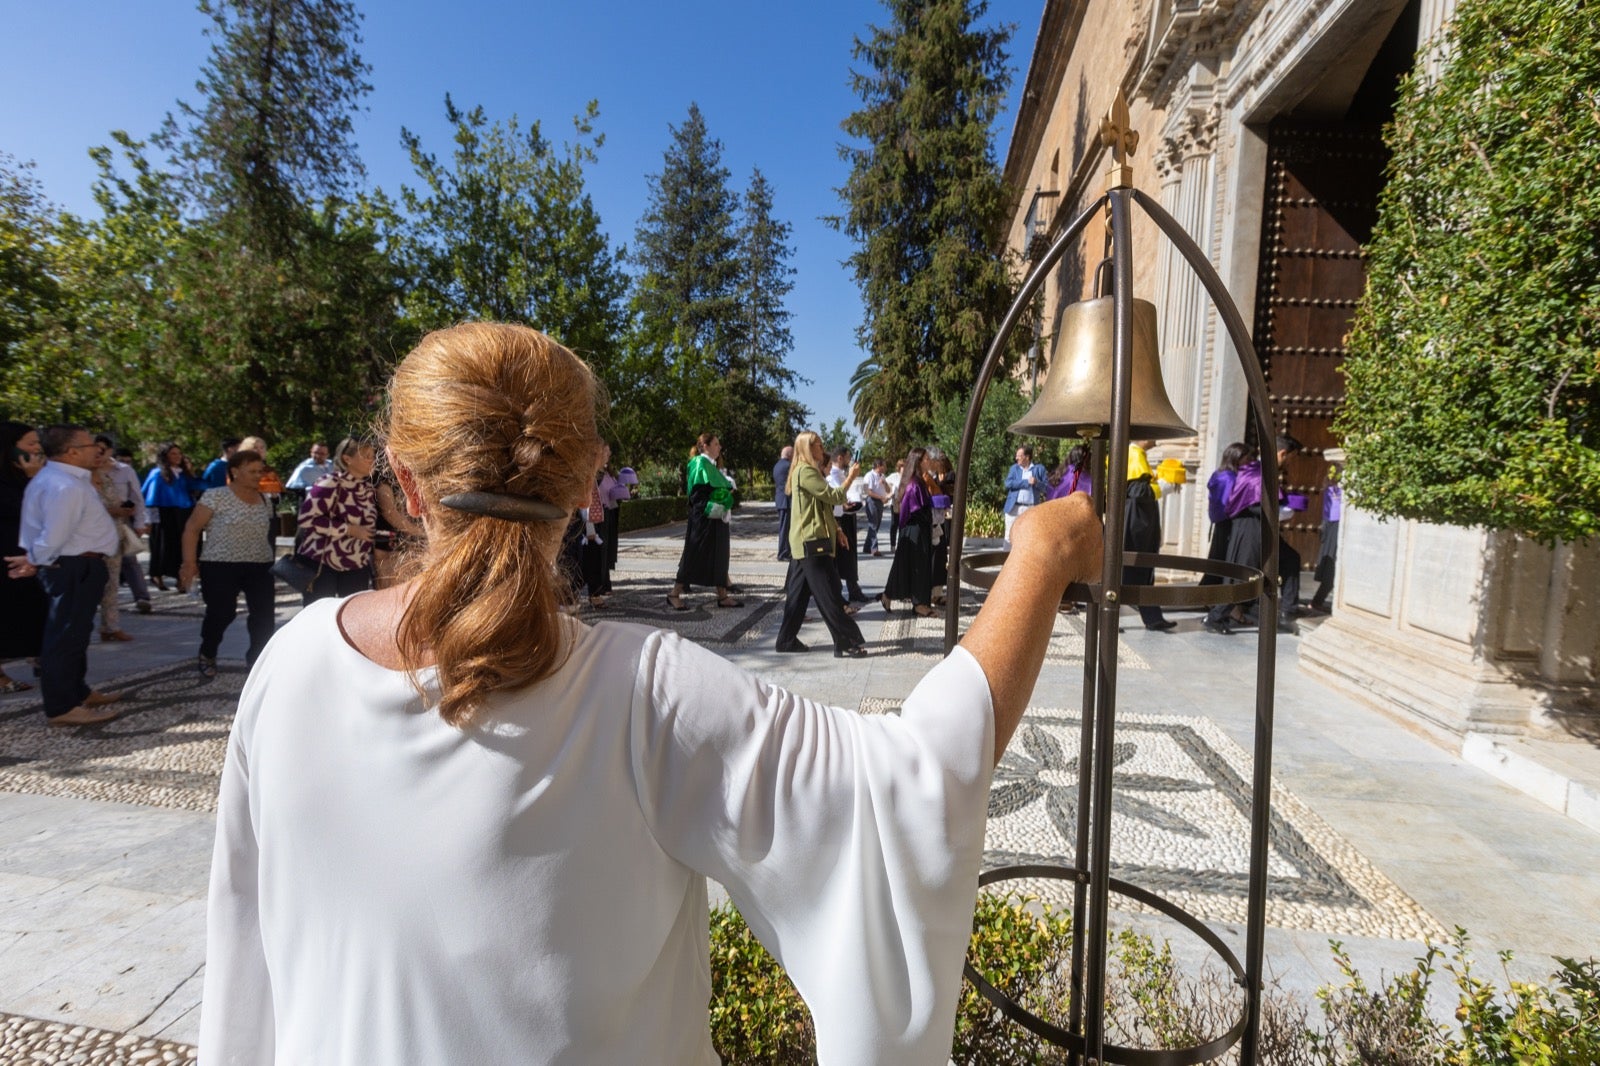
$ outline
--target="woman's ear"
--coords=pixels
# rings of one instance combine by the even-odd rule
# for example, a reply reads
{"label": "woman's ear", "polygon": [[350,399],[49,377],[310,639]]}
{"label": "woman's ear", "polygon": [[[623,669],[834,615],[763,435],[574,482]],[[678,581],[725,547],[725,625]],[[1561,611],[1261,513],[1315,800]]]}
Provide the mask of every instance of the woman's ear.
{"label": "woman's ear", "polygon": [[397,462],[392,452],[386,449],[389,465],[395,476],[404,497],[406,513],[413,518],[421,518],[425,516],[425,509],[413,476],[407,468]]}

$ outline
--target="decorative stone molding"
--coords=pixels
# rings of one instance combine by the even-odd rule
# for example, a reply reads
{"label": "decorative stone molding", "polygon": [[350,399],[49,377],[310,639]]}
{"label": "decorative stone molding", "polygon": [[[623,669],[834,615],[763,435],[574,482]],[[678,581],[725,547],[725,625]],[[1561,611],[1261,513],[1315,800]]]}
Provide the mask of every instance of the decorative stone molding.
{"label": "decorative stone molding", "polygon": [[1156,0],[1150,14],[1148,44],[1143,67],[1136,86],[1138,92],[1148,97],[1156,108],[1165,109],[1182,79],[1197,60],[1223,56],[1234,47],[1267,0]]}

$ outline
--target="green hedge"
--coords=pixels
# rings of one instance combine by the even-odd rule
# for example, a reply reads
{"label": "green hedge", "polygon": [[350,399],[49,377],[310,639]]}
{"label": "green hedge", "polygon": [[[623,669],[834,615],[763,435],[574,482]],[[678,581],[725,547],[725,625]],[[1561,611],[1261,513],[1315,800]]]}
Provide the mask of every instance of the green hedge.
{"label": "green hedge", "polygon": [[1393,154],[1369,255],[1369,286],[1356,315],[1346,362],[1347,400],[1334,428],[1349,453],[1347,488],[1352,501],[1377,514],[1516,531],[1540,540],[1581,539],[1600,532],[1600,202],[1595,179],[1600,172],[1600,17],[1581,0],[1462,0],[1449,33],[1448,55],[1436,81],[1417,71],[1402,84],[1395,118],[1385,135]]}
{"label": "green hedge", "polygon": [[634,498],[620,503],[619,530],[625,533],[687,520],[688,499],[685,495],[647,498]]}

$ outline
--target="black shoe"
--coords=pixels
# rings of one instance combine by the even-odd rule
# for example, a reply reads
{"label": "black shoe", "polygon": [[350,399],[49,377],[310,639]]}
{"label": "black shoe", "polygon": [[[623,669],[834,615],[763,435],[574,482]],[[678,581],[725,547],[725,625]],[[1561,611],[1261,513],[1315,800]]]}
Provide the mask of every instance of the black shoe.
{"label": "black shoe", "polygon": [[1293,635],[1298,634],[1299,629],[1297,621],[1291,616],[1280,615],[1278,622],[1277,631],[1281,633],[1285,633]]}
{"label": "black shoe", "polygon": [[1175,620],[1165,619],[1158,623],[1146,624],[1145,629],[1152,631],[1169,631],[1176,628],[1178,624]]}
{"label": "black shoe", "polygon": [[859,588],[852,592],[849,597],[848,602],[859,604],[866,604],[871,602],[871,599]]}
{"label": "black shoe", "polygon": [[779,653],[801,653],[809,650],[810,647],[797,639],[776,645],[775,650]]}
{"label": "black shoe", "polygon": [[1234,631],[1234,624],[1231,619],[1225,618],[1219,621],[1215,621],[1208,620],[1204,621],[1202,627],[1204,631],[1217,634],[1226,635],[1231,635]]}
{"label": "black shoe", "polygon": [[199,675],[207,679],[215,678],[217,674],[217,668],[215,658],[200,655],[197,661]]}
{"label": "black shoe", "polygon": [[833,655],[837,658],[863,658],[868,656],[868,652],[865,646],[860,645],[843,648],[836,648]]}

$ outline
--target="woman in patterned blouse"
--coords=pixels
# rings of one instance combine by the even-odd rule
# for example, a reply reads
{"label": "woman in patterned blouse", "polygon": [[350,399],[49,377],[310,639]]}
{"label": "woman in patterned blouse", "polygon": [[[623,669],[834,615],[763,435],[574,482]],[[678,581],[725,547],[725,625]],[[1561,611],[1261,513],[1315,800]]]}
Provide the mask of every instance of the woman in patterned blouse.
{"label": "woman in patterned blouse", "polygon": [[[199,674],[207,678],[215,677],[217,652],[225,631],[237,616],[237,598],[242,591],[246,599],[249,643],[245,658],[247,668],[252,665],[272,635],[275,622],[275,597],[271,567],[276,551],[266,528],[271,506],[258,487],[266,467],[261,453],[243,448],[228,458],[228,484],[203,493],[183,531],[179,587],[187,589],[198,576],[205,608],[198,659]],[[202,530],[205,534],[203,554],[199,546]]]}
{"label": "woman in patterned blouse", "polygon": [[376,462],[376,448],[370,440],[348,437],[339,444],[334,456],[338,470],[318,480],[310,490],[299,511],[298,526],[302,538],[298,551],[318,564],[319,572],[302,597],[305,605],[329,596],[344,597],[372,587],[372,570],[377,511],[375,492],[370,478]]}

